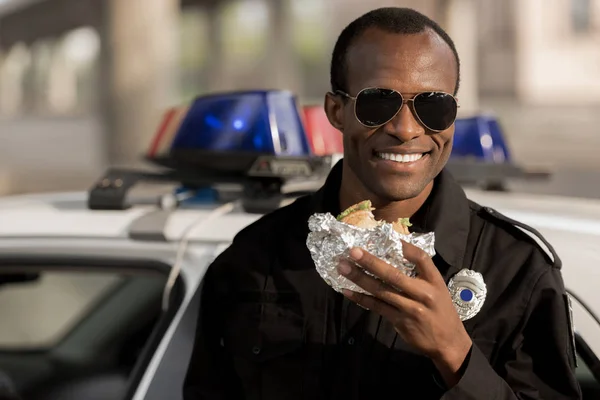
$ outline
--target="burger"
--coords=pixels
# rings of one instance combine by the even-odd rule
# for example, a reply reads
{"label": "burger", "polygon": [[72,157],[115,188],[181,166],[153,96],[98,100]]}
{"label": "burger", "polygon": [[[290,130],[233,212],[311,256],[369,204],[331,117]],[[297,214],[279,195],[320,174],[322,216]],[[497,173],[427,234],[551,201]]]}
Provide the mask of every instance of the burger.
{"label": "burger", "polygon": [[[351,206],[338,215],[337,220],[341,222],[361,228],[368,229],[374,228],[382,225],[384,221],[378,221],[373,214],[374,209],[370,200],[366,200]],[[400,234],[407,235],[410,233],[408,229],[411,225],[408,218],[400,218],[392,223],[393,229]]]}
{"label": "burger", "polygon": [[396,232],[402,234],[407,235],[411,234],[408,228],[413,225],[409,222],[409,218],[399,218],[399,219],[392,223],[393,227]]}

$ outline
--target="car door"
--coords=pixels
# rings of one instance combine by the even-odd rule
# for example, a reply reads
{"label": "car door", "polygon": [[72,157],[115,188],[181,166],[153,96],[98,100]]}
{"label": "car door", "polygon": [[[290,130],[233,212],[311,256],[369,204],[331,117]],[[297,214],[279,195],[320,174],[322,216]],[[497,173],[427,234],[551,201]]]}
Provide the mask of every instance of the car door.
{"label": "car door", "polygon": [[600,321],[591,311],[585,300],[580,297],[572,289],[569,293],[571,300],[574,325],[574,338],[577,356],[577,364],[576,375],[582,389],[583,399],[600,399]]}
{"label": "car door", "polygon": [[[90,400],[104,398],[118,399],[131,398],[174,313],[165,313],[161,306],[165,286],[171,266],[164,262],[153,258],[108,256],[106,251],[84,254],[66,250],[62,252],[17,251],[4,255],[0,248],[0,325],[0,372],[20,397],[33,400]],[[177,280],[172,298],[173,310],[183,298],[181,281]]]}
{"label": "car door", "polygon": [[194,344],[196,326],[199,313],[202,280],[208,267],[218,254],[226,248],[228,244],[213,244],[208,243],[198,245],[188,250],[186,260],[181,265],[182,273],[185,277],[186,289],[186,295],[151,360],[133,396],[133,400],[182,400],[182,390],[190,359]]}

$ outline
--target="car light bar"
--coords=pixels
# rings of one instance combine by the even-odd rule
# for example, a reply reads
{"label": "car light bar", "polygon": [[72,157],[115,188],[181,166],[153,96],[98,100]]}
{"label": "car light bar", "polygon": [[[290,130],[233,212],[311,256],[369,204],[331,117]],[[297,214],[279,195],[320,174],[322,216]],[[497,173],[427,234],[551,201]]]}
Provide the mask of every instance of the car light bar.
{"label": "car light bar", "polygon": [[[248,91],[214,94],[198,97],[190,104],[170,109],[164,114],[162,122],[147,153],[147,158],[154,163],[170,166],[175,163],[209,167],[215,166],[216,158],[233,154],[253,157],[257,154],[283,156],[304,156],[312,154],[298,109],[295,96],[291,92],[274,90]],[[244,162],[233,169],[246,170],[248,163]],[[208,154],[213,156],[207,159]]]}
{"label": "car light bar", "polygon": [[[253,164],[248,173],[251,176],[263,177],[274,176],[285,178],[309,178],[313,176],[318,172],[314,164],[309,158],[303,157],[278,158],[271,156],[260,156]],[[324,158],[328,159],[329,157]]]}
{"label": "car light bar", "polygon": [[479,115],[474,117],[457,119],[455,123],[455,128],[453,148],[451,157],[455,159],[476,159],[480,161],[488,163],[503,164],[511,163],[511,155],[508,148],[505,137],[497,119],[493,117],[484,115]]}
{"label": "car light bar", "polygon": [[[193,169],[186,168],[165,170],[160,172],[152,172],[140,170],[111,168],[96,183],[89,192],[88,207],[95,210],[122,210],[134,205],[128,202],[128,192],[139,183],[176,183],[191,191],[200,191],[223,184],[234,184],[241,185],[243,189],[239,194],[243,204],[253,204],[252,209],[246,208],[248,212],[255,212],[259,209],[263,212],[268,211],[256,202],[265,201],[270,205],[264,207],[271,207],[277,198],[293,197],[317,190],[323,183],[332,166],[332,158],[327,156],[284,157],[257,155],[243,174],[239,172],[197,168]],[[286,186],[302,188],[296,191],[285,191]],[[157,199],[156,204],[160,204],[161,199]],[[297,185],[300,181],[304,185]]]}

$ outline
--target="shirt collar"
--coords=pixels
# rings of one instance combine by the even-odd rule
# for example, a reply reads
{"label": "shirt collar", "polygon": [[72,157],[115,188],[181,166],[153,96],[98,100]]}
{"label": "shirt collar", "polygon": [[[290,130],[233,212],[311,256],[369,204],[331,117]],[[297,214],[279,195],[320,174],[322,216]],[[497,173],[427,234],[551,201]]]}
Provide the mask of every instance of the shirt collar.
{"label": "shirt collar", "polygon": [[342,179],[343,161],[341,160],[334,165],[329,174],[324,185],[313,195],[313,204],[312,209],[314,213],[331,213],[333,216],[337,216],[341,212],[339,202],[339,195]]}
{"label": "shirt collar", "polygon": [[[423,207],[415,214],[411,220],[414,232],[435,232],[435,251],[453,269],[460,268],[463,264],[470,225],[470,215],[468,199],[462,188],[454,179],[449,171],[443,170],[435,179],[432,192]],[[342,177],[342,161],[339,161],[332,169],[323,187],[313,195],[312,212],[328,212],[335,216],[341,212],[339,205],[339,194]]]}
{"label": "shirt collar", "polygon": [[443,258],[446,263],[455,268],[460,268],[463,264],[470,226],[470,212],[469,203],[465,193],[461,186],[455,181],[450,172],[444,169],[435,179],[432,192],[422,208],[411,219],[417,232],[435,232],[435,250]]}

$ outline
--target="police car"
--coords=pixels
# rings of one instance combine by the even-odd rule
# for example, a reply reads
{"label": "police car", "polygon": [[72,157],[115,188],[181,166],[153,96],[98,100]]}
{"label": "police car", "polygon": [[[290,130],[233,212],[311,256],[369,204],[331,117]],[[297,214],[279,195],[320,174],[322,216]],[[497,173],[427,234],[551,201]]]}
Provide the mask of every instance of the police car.
{"label": "police car", "polygon": [[[10,388],[27,400],[108,399],[162,400],[179,398],[193,344],[203,275],[213,259],[228,246],[235,234],[265,213],[321,186],[334,160],[331,155],[315,153],[293,94],[281,91],[254,91],[202,96],[189,105],[168,110],[147,154],[153,166],[143,170],[110,169],[85,193],[64,193],[7,197],[0,200],[0,389]],[[578,363],[577,374],[587,399],[600,398],[600,301],[595,284],[600,276],[600,252],[596,245],[600,236],[600,204],[592,201],[500,193],[468,189],[470,198],[538,229],[554,246],[564,263],[563,272],[572,300]]]}

